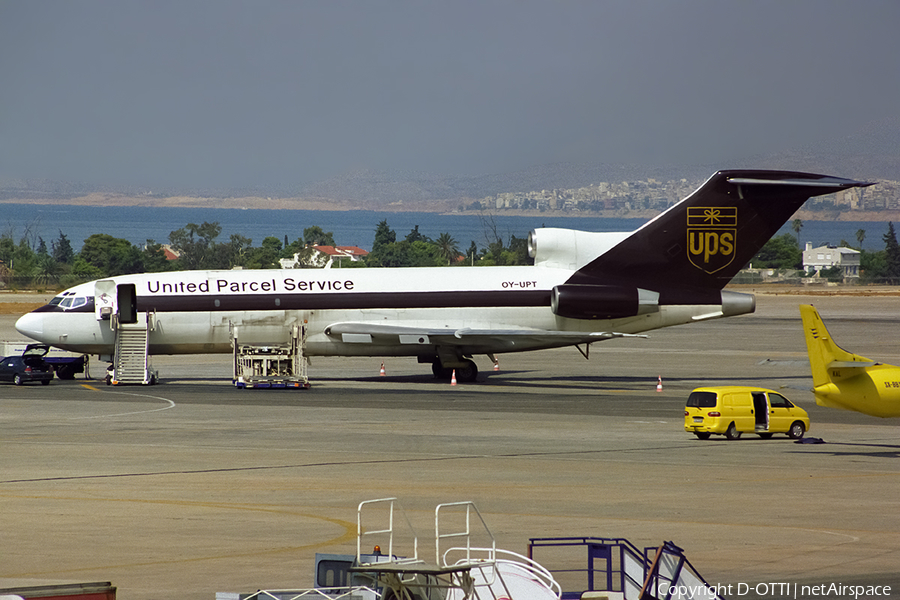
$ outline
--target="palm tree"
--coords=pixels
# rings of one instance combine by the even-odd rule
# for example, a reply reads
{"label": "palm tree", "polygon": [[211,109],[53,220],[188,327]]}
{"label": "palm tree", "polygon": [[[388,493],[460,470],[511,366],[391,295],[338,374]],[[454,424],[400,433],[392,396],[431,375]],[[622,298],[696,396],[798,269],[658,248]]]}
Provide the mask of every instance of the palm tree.
{"label": "palm tree", "polygon": [[865,237],[865,233],[866,233],[864,229],[858,229],[856,233],[856,238],[858,241],[859,247],[861,251],[862,247]]}
{"label": "palm tree", "polygon": [[439,255],[442,259],[446,260],[448,265],[459,257],[460,252],[457,245],[457,241],[448,233],[441,233],[435,243],[437,246]]}
{"label": "palm tree", "polygon": [[800,243],[800,239],[799,235],[803,225],[802,220],[798,218],[792,221],[792,230],[796,233],[797,237],[797,241],[798,247],[802,247]]}
{"label": "palm tree", "polygon": [[46,254],[39,257],[34,273],[33,284],[43,287],[51,286],[57,282],[59,277],[60,269],[59,263],[50,256]]}

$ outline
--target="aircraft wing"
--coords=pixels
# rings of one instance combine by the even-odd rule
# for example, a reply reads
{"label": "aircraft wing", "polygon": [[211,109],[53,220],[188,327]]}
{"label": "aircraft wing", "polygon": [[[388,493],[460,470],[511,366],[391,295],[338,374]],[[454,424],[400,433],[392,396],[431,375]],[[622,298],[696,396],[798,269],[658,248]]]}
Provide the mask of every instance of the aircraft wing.
{"label": "aircraft wing", "polygon": [[554,346],[564,346],[588,343],[623,337],[648,337],[645,335],[614,332],[584,332],[558,331],[522,328],[516,329],[433,328],[385,325],[366,323],[345,322],[332,324],[324,330],[329,337],[337,338],[346,343],[374,343],[388,345],[408,344],[477,347],[493,346],[498,352],[502,349],[515,350],[519,346],[532,346],[535,342],[548,343]]}

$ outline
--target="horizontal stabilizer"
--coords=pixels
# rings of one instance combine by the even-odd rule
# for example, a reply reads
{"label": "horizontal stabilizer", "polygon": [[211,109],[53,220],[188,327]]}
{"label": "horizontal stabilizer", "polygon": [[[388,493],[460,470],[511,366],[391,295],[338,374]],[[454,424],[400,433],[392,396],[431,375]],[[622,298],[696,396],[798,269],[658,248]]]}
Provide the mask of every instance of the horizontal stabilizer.
{"label": "horizontal stabilizer", "polygon": [[831,361],[827,366],[828,369],[841,368],[845,369],[852,368],[865,368],[875,366],[879,364],[879,363],[872,361],[865,362],[863,361]]}
{"label": "horizontal stabilizer", "polygon": [[810,176],[818,178],[797,178],[773,179],[746,177],[729,177],[727,182],[738,185],[765,185],[792,186],[816,188],[816,187],[829,188],[826,193],[830,193],[853,187],[867,187],[875,184],[872,182],[860,182],[852,180],[827,176]]}

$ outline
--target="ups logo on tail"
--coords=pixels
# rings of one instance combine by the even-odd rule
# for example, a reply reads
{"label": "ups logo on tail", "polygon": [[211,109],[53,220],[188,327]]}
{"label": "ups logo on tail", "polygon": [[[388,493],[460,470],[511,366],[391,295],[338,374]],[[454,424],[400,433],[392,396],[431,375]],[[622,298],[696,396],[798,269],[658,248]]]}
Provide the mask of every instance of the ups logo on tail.
{"label": "ups logo on tail", "polygon": [[726,267],[734,260],[736,245],[737,207],[688,207],[687,212],[687,237],[688,259],[693,265],[707,273],[712,274]]}

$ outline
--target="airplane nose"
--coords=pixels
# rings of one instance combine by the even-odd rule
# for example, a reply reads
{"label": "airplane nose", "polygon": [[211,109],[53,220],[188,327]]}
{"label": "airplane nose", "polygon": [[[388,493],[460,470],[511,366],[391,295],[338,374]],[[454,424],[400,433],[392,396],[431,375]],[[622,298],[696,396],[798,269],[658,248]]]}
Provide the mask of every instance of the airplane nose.
{"label": "airplane nose", "polygon": [[15,325],[16,330],[23,335],[42,342],[43,332],[43,320],[42,315],[35,313],[27,313],[18,319]]}

